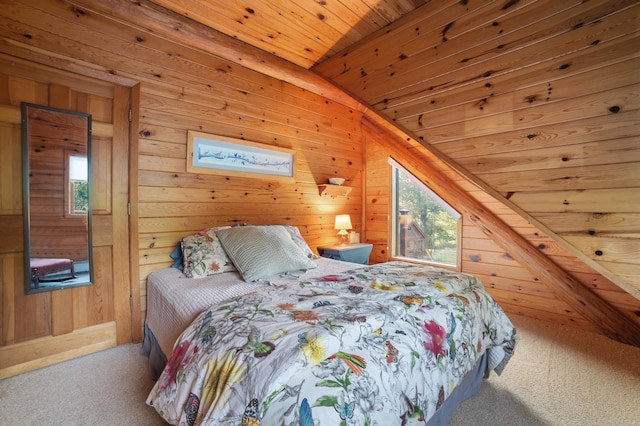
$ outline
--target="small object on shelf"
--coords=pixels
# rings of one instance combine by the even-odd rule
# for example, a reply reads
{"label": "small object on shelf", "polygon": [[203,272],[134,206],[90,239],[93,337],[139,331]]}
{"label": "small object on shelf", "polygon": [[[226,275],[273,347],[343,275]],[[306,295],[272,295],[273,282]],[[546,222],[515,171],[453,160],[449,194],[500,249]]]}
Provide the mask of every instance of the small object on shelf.
{"label": "small object on shelf", "polygon": [[336,185],[328,184],[323,185],[319,185],[320,195],[330,195],[331,197],[342,196],[348,196],[352,189],[351,187]]}
{"label": "small object on shelf", "polygon": [[362,264],[369,264],[369,256],[372,250],[372,244],[366,243],[360,243],[358,244],[344,244],[321,246],[317,246],[318,253],[323,257],[343,261]]}
{"label": "small object on shelf", "polygon": [[329,178],[329,183],[335,185],[343,185],[345,181],[345,179],[343,178]]}

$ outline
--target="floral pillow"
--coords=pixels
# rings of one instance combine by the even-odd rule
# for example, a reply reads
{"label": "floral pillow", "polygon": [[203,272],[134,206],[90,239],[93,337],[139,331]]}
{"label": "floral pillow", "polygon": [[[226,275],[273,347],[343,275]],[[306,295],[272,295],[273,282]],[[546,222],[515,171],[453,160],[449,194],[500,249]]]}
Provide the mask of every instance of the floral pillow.
{"label": "floral pillow", "polygon": [[186,277],[191,278],[202,278],[207,276],[237,270],[225,252],[215,232],[218,230],[230,228],[227,226],[210,228],[193,235],[183,238],[181,243],[183,254],[183,272]]}

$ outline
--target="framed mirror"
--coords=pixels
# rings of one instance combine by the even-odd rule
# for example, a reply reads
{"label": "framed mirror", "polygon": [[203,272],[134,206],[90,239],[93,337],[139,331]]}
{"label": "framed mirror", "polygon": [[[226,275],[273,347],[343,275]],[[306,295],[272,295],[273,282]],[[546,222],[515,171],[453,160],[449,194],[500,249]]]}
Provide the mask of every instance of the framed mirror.
{"label": "framed mirror", "polygon": [[29,294],[93,284],[91,231],[91,115],[82,113],[22,102],[23,185],[25,293]]}

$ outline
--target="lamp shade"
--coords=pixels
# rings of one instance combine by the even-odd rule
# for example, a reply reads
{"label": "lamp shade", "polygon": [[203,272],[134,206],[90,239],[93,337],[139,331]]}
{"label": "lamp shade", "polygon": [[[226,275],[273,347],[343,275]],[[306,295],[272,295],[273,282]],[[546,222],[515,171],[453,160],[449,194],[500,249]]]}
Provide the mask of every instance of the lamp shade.
{"label": "lamp shade", "polygon": [[335,229],[338,230],[343,231],[345,234],[347,229],[352,229],[352,225],[351,223],[350,216],[347,214],[343,215],[336,215],[335,220]]}

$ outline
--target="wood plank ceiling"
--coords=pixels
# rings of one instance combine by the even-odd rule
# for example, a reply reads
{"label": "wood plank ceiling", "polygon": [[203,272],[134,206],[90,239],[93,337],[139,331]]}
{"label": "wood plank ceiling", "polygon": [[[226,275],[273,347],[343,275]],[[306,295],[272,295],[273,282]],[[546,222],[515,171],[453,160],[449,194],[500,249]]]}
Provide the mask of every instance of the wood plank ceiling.
{"label": "wood plank ceiling", "polygon": [[[224,0],[156,0],[152,2],[322,76],[438,155],[459,172],[528,219],[580,259],[640,300],[640,237],[638,233],[640,218],[640,155],[638,121],[638,2],[605,0],[554,2],[527,0],[478,1],[464,0],[310,0],[300,2],[255,0],[248,7],[245,2]],[[316,89],[323,84],[309,81]]]}
{"label": "wood plank ceiling", "polygon": [[152,0],[157,4],[208,26],[302,67],[308,69],[356,43],[412,11],[430,0],[331,0],[275,1],[261,0],[248,2],[223,0]]}

